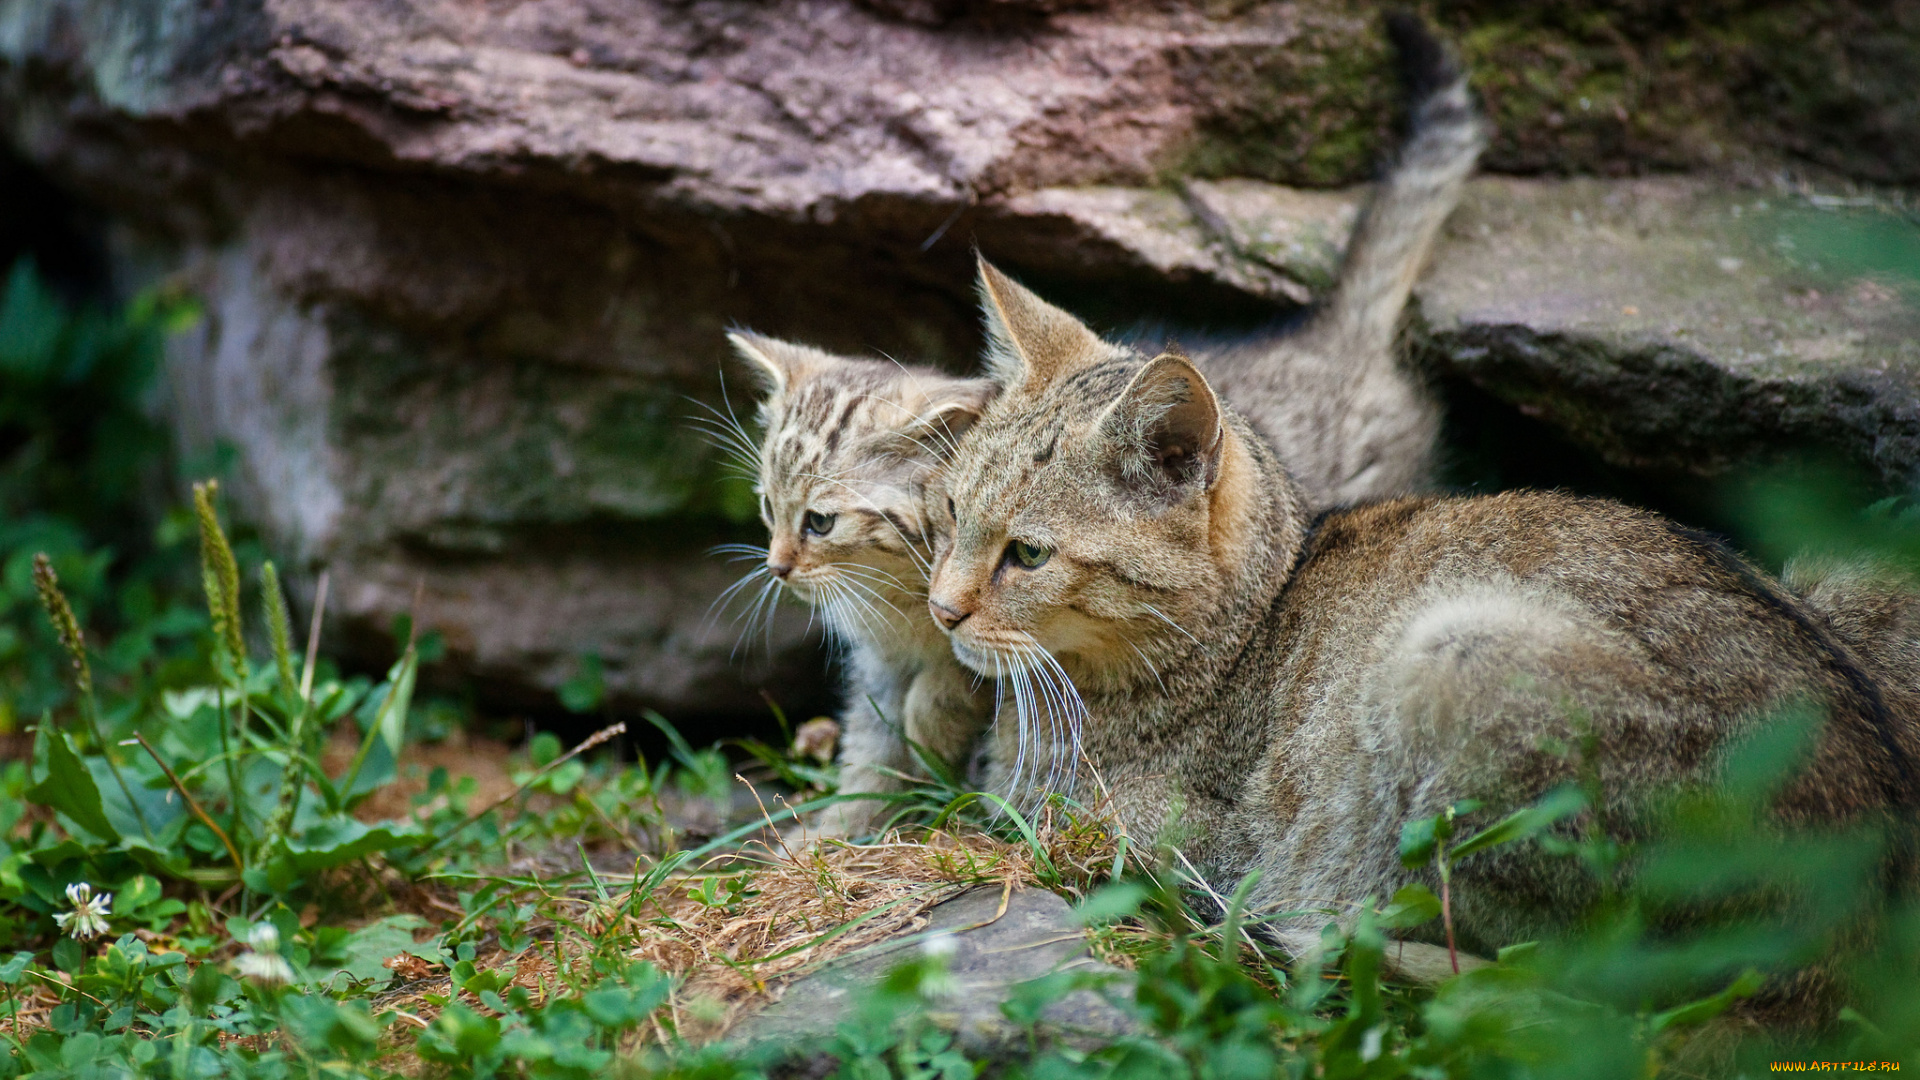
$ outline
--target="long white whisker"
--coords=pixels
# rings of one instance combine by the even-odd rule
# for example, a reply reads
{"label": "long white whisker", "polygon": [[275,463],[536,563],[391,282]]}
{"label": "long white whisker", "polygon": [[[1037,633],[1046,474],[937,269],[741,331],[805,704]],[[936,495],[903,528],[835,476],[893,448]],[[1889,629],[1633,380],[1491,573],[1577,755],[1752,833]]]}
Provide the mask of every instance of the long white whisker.
{"label": "long white whisker", "polygon": [[906,549],[907,555],[924,577],[931,580],[931,566],[928,558],[922,555],[914,541],[908,539],[904,533],[885,514],[880,512],[865,496],[852,486],[838,479],[814,474],[805,474],[814,479],[842,487],[862,500],[865,508],[877,514],[894,532]]}
{"label": "long white whisker", "polygon": [[757,579],[761,579],[761,586],[745,610],[734,617],[736,626],[744,621],[744,625],[729,653],[730,659],[738,656],[743,646],[750,648],[760,612],[776,594],[779,583],[763,570],[759,570],[737,582],[735,588]]}
{"label": "long white whisker", "polygon": [[1065,719],[1071,751],[1064,764],[1067,774],[1066,793],[1071,795],[1076,787],[1079,761],[1083,751],[1082,736],[1084,721],[1088,714],[1084,701],[1065,669],[1054,656],[1042,650],[1045,668],[1057,682],[1056,687],[1063,698],[1066,709]]}
{"label": "long white whisker", "polygon": [[1161,680],[1159,673],[1156,668],[1141,649],[1130,639],[1126,639],[1129,646],[1139,658],[1142,664],[1155,680],[1163,695],[1167,694],[1166,686]]}
{"label": "long white whisker", "polygon": [[764,560],[769,554],[768,547],[743,543],[730,543],[712,546],[706,553],[711,556],[728,555],[727,562],[738,562],[754,559]]}
{"label": "long white whisker", "polygon": [[[848,576],[839,583],[843,587],[864,594],[862,601],[870,606],[875,603],[885,606],[903,619],[911,618],[908,614],[902,611],[892,602],[871,586],[857,578]],[[876,607],[875,614],[879,615]]]}
{"label": "long white whisker", "polygon": [[[707,402],[690,396],[686,399],[711,414],[713,423],[720,429],[747,447],[757,449],[756,443],[732,408],[730,397],[727,393],[723,373],[721,379],[722,404],[726,407],[724,412]],[[704,421],[708,418],[696,418]]]}
{"label": "long white whisker", "polygon": [[[722,422],[699,416],[687,417],[688,422],[698,429],[707,443],[720,451],[730,466],[747,479],[754,479],[761,469],[760,448],[744,431],[734,429]],[[695,402],[710,409],[704,402]]]}
{"label": "long white whisker", "polygon": [[[1001,793],[1010,803],[1019,797],[1025,768],[1025,720],[1019,709],[1017,692],[1013,698],[1014,711],[1014,735],[1015,757],[1007,782],[1008,789]],[[1008,693],[1014,693],[1005,662],[997,651],[991,654],[995,670],[995,702],[997,723],[1004,719]]]}
{"label": "long white whisker", "polygon": [[[1032,785],[1026,778],[1026,769],[1029,763],[1029,744],[1032,744],[1033,756],[1038,754],[1037,733],[1033,715],[1030,683],[1024,665],[1008,664],[1007,681],[1013,690],[1020,742],[1019,760],[1024,764],[1018,775],[1019,782],[1014,797],[1010,800],[1025,811],[1027,807],[1026,800]],[[1038,765],[1036,761],[1030,763],[1034,768]]]}
{"label": "long white whisker", "polygon": [[[762,564],[725,588],[709,605],[703,619],[702,630],[710,627],[721,611],[744,589],[758,581],[764,580],[771,584],[771,575]],[[739,615],[734,620],[738,621]]]}
{"label": "long white whisker", "polygon": [[[1083,721],[1087,713],[1084,701],[1065,670],[1054,657],[1030,635],[1024,635],[1023,655],[1036,662],[1031,670],[1042,688],[1049,711],[1049,732],[1054,757],[1048,772],[1048,788],[1070,795],[1076,785]],[[1063,726],[1072,754],[1064,754],[1061,739]],[[1060,780],[1064,769],[1064,784]]]}
{"label": "long white whisker", "polygon": [[[861,396],[860,400],[875,402],[892,408],[905,415],[909,423],[909,427],[926,433],[940,439],[950,455],[958,449],[956,444],[942,432],[937,431],[927,422],[927,418],[899,403],[876,395],[869,394]],[[908,437],[917,439],[917,434],[910,434]]]}
{"label": "long white whisker", "polygon": [[[1021,678],[1027,681],[1029,699],[1036,709],[1035,724],[1036,753],[1040,748],[1040,738],[1038,709],[1044,705],[1046,724],[1046,777],[1038,793],[1042,799],[1053,790],[1058,777],[1059,737],[1059,710],[1053,687],[1032,664],[1022,666]],[[1018,653],[1030,662],[1038,650],[1033,646],[1023,644]]]}
{"label": "long white whisker", "polygon": [[825,580],[820,583],[831,590],[833,598],[851,618],[846,618],[850,625],[856,626],[870,638],[877,638],[884,635],[888,627],[886,618],[872,602],[850,589],[857,582]]}
{"label": "long white whisker", "polygon": [[760,448],[744,433],[732,429],[725,424],[705,417],[693,416],[687,418],[687,422],[699,429],[710,444],[729,453],[749,465],[756,465]]}
{"label": "long white whisker", "polygon": [[1200,641],[1180,625],[1150,604],[1141,605],[1149,612],[1186,637],[1195,645],[1201,645]]}
{"label": "long white whisker", "polygon": [[849,575],[862,577],[875,582],[893,586],[904,592],[914,592],[913,588],[894,575],[874,567],[851,563],[847,564],[836,564],[836,569]]}

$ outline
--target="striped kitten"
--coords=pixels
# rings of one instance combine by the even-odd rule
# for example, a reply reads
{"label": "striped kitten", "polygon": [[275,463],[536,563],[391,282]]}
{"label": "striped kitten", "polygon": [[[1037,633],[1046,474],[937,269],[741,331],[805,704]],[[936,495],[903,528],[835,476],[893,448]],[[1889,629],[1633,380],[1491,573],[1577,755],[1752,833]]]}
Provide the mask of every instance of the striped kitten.
{"label": "striped kitten", "polygon": [[[1803,604],[1727,552],[1656,516],[1604,501],[1549,494],[1401,498],[1318,515],[1265,439],[1221,401],[1203,372],[1178,354],[1150,358],[1104,341],[1065,313],[990,271],[988,285],[1002,322],[991,362],[1002,389],[945,468],[936,489],[950,518],[939,539],[928,603],[962,661],[974,670],[1070,703],[1071,738],[996,728],[994,782],[1028,801],[1085,771],[1135,838],[1172,836],[1219,889],[1261,870],[1253,901],[1269,912],[1382,898],[1429,873],[1402,869],[1396,848],[1400,825],[1469,797],[1513,808],[1574,777],[1576,765],[1550,747],[1579,744],[1575,715],[1592,726],[1610,828],[1674,783],[1711,782],[1725,752],[1777,705],[1807,699],[1828,710],[1811,762],[1777,798],[1782,818],[1809,823],[1873,817],[1916,803],[1916,766],[1876,681]],[[1561,929],[1591,885],[1571,862],[1522,848],[1457,870],[1454,917],[1464,944],[1486,951]],[[1282,925],[1290,947],[1306,952],[1317,939],[1317,919]]]}
{"label": "striped kitten", "polygon": [[[842,791],[866,793],[894,790],[891,773],[916,771],[902,734],[955,761],[994,716],[993,693],[975,690],[977,679],[954,662],[942,636],[923,618],[926,509],[912,499],[946,442],[912,435],[930,403],[921,388],[940,385],[958,401],[984,405],[995,387],[984,381],[954,380],[931,369],[839,357],[753,335],[735,335],[734,345],[767,377],[770,395],[759,411],[766,435],[758,469],[763,513],[773,537],[768,566],[803,599],[830,599],[831,591],[778,568],[806,560],[825,574],[843,560],[846,592],[828,612],[829,623],[848,649],[849,698],[843,713]],[[1289,462],[1316,506],[1379,497],[1428,485],[1439,414],[1425,388],[1396,362],[1394,338],[1413,283],[1486,140],[1461,69],[1415,18],[1395,16],[1388,21],[1412,99],[1409,136],[1357,221],[1340,274],[1327,300],[1295,328],[1219,345],[1199,360]],[[826,825],[836,835],[864,827],[876,802],[835,808]],[[878,470],[892,479],[879,486],[891,502],[866,508],[866,482],[840,482]],[[982,262],[982,295],[990,337],[1000,324]],[[898,519],[849,531],[845,523],[856,511]],[[809,513],[841,526],[822,534],[807,528]],[[1036,724],[1045,702],[1015,703]],[[885,460],[867,461],[860,456],[877,446]],[[974,416],[955,406],[953,419]]]}
{"label": "striped kitten", "polygon": [[[848,698],[842,712],[840,792],[847,795],[898,791],[897,775],[917,772],[908,739],[949,761],[959,760],[992,716],[994,694],[954,661],[943,635],[924,615],[931,544],[925,487],[937,463],[979,414],[996,389],[991,383],[883,361],[851,359],[751,334],[734,333],[730,341],[760,376],[766,394],[758,411],[764,435],[757,448],[759,505],[770,535],[765,565],[748,578],[774,582],[822,611],[832,635],[846,650]],[[869,828],[880,802],[852,801],[831,806],[818,824],[827,835],[848,836]]]}

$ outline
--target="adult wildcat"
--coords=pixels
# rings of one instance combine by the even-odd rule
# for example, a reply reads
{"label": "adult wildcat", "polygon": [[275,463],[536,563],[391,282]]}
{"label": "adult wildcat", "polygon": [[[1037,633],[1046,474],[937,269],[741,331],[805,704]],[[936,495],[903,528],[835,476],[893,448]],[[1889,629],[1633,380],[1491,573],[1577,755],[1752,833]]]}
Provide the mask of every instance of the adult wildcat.
{"label": "adult wildcat", "polygon": [[[942,519],[925,511],[925,478],[998,388],[989,380],[960,380],[928,368],[841,357],[748,333],[731,339],[761,378],[766,394],[758,412],[765,434],[757,447],[739,430],[732,433],[755,457],[763,518],[771,532],[765,572],[823,611],[847,655],[848,693],[844,710],[841,791],[849,794],[896,791],[899,775],[917,771],[907,739],[954,761],[994,716],[996,694],[953,660],[944,638],[923,616],[930,533]],[[1199,360],[1280,451],[1317,505],[1379,497],[1427,485],[1437,436],[1438,411],[1424,387],[1395,361],[1394,338],[1412,286],[1486,139],[1462,70],[1416,19],[1399,15],[1387,21],[1412,99],[1408,137],[1356,223],[1340,273],[1326,301],[1294,327],[1221,344]],[[836,805],[822,821],[828,834],[848,834],[868,826],[877,801]]]}
{"label": "adult wildcat", "polygon": [[[951,520],[940,536],[928,604],[961,661],[980,673],[1029,684],[1083,722],[1070,740],[997,727],[994,782],[1009,795],[1033,797],[1090,768],[1127,832],[1141,839],[1172,835],[1218,888],[1261,870],[1251,902],[1269,912],[1386,897],[1422,875],[1399,864],[1399,826],[1471,796],[1510,809],[1573,777],[1577,765],[1553,747],[1594,739],[1606,824],[1627,831],[1650,800],[1677,784],[1711,783],[1724,754],[1782,704],[1810,701],[1826,712],[1810,758],[1774,802],[1782,821],[1828,823],[1910,812],[1918,789],[1910,736],[1888,712],[1881,686],[1803,604],[1721,548],[1651,514],[1599,500],[1520,492],[1472,498],[1408,497],[1316,515],[1276,454],[1181,355],[1147,357],[1104,341],[1064,312],[988,269],[1001,347],[991,356],[1002,391],[968,433],[937,482]],[[1565,924],[1592,883],[1578,867],[1525,848],[1459,869],[1454,918],[1464,942],[1483,948],[1537,937]],[[1307,951],[1323,919],[1281,924],[1292,949]]]}

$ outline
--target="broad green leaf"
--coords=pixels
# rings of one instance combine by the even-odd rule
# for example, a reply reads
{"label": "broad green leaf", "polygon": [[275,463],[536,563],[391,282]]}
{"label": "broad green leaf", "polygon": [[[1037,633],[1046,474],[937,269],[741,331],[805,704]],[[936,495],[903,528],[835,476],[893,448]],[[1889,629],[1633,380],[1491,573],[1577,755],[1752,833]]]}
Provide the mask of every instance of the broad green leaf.
{"label": "broad green leaf", "polygon": [[288,840],[285,845],[290,863],[302,875],[358,859],[363,855],[421,843],[430,839],[430,834],[418,826],[397,822],[388,822],[372,827],[349,818],[338,817],[325,820],[296,838]]}
{"label": "broad green leaf", "polygon": [[217,963],[202,963],[197,967],[188,983],[188,994],[192,1007],[196,1013],[205,1013],[211,1006],[228,997],[237,989],[237,983],[224,975]]}
{"label": "broad green leaf", "polygon": [[609,986],[583,994],[581,1000],[583,1008],[596,1023],[609,1028],[626,1027],[643,1020],[666,1001],[673,981],[652,970],[649,965],[638,981],[642,984],[632,989]]}
{"label": "broad green leaf", "polygon": [[58,357],[58,345],[69,321],[68,313],[55,295],[42,285],[30,260],[22,259],[15,262],[0,300],[0,371],[20,376],[29,381],[37,381],[49,375]]}
{"label": "broad green leaf", "polygon": [[0,984],[13,985],[18,983],[24,976],[25,969],[32,960],[34,954],[27,951],[21,951],[16,953],[5,963],[0,965]]}
{"label": "broad green leaf", "polygon": [[1404,886],[1395,893],[1387,907],[1381,910],[1378,916],[1378,925],[1386,929],[1398,929],[1421,925],[1441,915],[1441,902],[1426,886],[1417,883]]}
{"label": "broad green leaf", "polygon": [[325,965],[315,964],[315,974],[324,982],[330,982],[342,972],[358,982],[383,981],[391,974],[383,965],[388,958],[405,954],[419,956],[437,963],[440,959],[437,949],[431,944],[416,947],[413,931],[429,925],[418,915],[404,914],[384,918],[354,931],[342,944],[336,956]]}
{"label": "broad green leaf", "polygon": [[58,969],[71,975],[78,975],[84,963],[86,954],[84,949],[78,941],[70,937],[62,936],[56,941],[51,950],[52,959]]}
{"label": "broad green leaf", "polygon": [[1137,881],[1122,881],[1107,886],[1095,892],[1073,910],[1073,918],[1084,925],[1101,924],[1136,914],[1149,894],[1147,888]]}
{"label": "broad green leaf", "polygon": [[159,881],[151,876],[142,874],[121,883],[115,891],[112,910],[115,915],[131,915],[160,898],[162,893]]}
{"label": "broad green leaf", "polygon": [[182,690],[167,690],[162,693],[162,704],[167,714],[175,720],[186,720],[192,717],[202,708],[215,706],[218,694],[213,687],[193,687]]}
{"label": "broad green leaf", "polygon": [[1569,785],[1551,791],[1534,805],[1517,811],[1463,841],[1451,849],[1450,857],[1457,862],[1477,852],[1528,838],[1566,817],[1585,808],[1586,796],[1576,787]]}
{"label": "broad green leaf", "polygon": [[1754,968],[1748,968],[1730,984],[1717,994],[1657,1014],[1649,1020],[1651,1029],[1655,1034],[1677,1026],[1697,1025],[1720,1015],[1737,1001],[1752,995],[1762,986],[1763,978]]}
{"label": "broad green leaf", "polygon": [[1526,965],[1539,955],[1539,941],[1527,941],[1501,947],[1496,954],[1497,961],[1504,965]]}
{"label": "broad green leaf", "polygon": [[1436,845],[1435,830],[1439,817],[1429,817],[1407,821],[1403,825],[1399,842],[1399,854],[1403,866],[1410,868],[1424,866],[1433,859]]}
{"label": "broad green leaf", "polygon": [[122,763],[121,771],[131,789],[132,803],[127,792],[120,787],[107,760],[97,755],[90,755],[82,759],[92,776],[100,794],[104,813],[129,848],[136,847],[165,854],[164,850],[147,841],[141,820],[151,829],[157,843],[165,835],[165,831],[188,813],[183,801],[170,788],[156,789],[145,786],[138,770]]}
{"label": "broad green leaf", "polygon": [[72,748],[65,734],[43,726],[42,730],[47,769],[46,779],[24,792],[27,800],[58,810],[87,831],[109,843],[120,840],[120,834],[109,821],[104,808],[100,792],[92,774]]}

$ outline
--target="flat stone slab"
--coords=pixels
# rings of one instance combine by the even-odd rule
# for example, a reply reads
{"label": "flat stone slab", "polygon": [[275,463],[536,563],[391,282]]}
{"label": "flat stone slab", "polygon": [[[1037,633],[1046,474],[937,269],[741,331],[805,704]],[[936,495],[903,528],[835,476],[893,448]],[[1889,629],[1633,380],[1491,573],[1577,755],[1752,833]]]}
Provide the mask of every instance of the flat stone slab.
{"label": "flat stone slab", "polygon": [[[934,1005],[927,1014],[937,1025],[955,1033],[960,1047],[982,1057],[1025,1045],[1027,1035],[999,1011],[1014,986],[1059,971],[1107,972],[1123,979],[1128,975],[1089,956],[1085,934],[1063,899],[1042,889],[1023,889],[1010,894],[1005,913],[996,918],[1003,892],[991,887],[970,890],[929,910],[926,930],[834,962],[822,970],[786,986],[780,999],[736,1025],[731,1042],[790,1045],[830,1036],[838,1025],[852,1017],[861,990],[872,986],[935,935],[951,934],[949,970],[957,990],[952,997]],[[1045,1012],[1040,1031],[1045,1037],[1078,1043],[1109,1040],[1134,1029],[1133,1020],[1094,992],[1081,990],[1055,1003]]]}
{"label": "flat stone slab", "polygon": [[1463,376],[1596,450],[1611,464],[1713,475],[1795,445],[1840,451],[1896,489],[1920,485],[1920,223],[1870,200],[1722,188],[1694,178],[1658,178],[1623,182],[1482,180],[1473,185],[1419,294],[1440,370]]}

